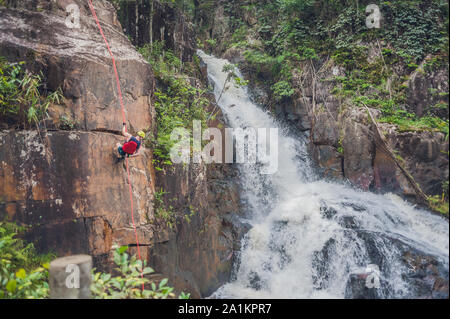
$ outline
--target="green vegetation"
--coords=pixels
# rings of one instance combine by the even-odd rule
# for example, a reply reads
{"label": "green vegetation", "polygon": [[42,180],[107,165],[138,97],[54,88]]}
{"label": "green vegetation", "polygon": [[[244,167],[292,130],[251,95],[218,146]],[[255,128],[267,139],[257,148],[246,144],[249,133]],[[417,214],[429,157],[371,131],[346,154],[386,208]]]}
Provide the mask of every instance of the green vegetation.
{"label": "green vegetation", "polygon": [[[167,206],[164,201],[164,195],[170,194],[162,189],[159,191],[155,191],[154,196],[154,217],[157,224],[159,220],[166,224],[165,225],[171,229],[174,227],[176,220],[176,214],[172,206],[170,205]],[[156,224],[153,221],[152,224]]]}
{"label": "green vegetation", "polygon": [[403,110],[396,109],[391,112],[385,112],[386,115],[382,117],[377,121],[381,122],[390,123],[397,125],[399,131],[439,131],[445,133],[448,138],[449,131],[449,125],[448,120],[443,120],[439,117],[431,116],[418,117],[414,114]]}
{"label": "green vegetation", "polygon": [[42,74],[34,75],[24,70],[22,67],[24,63],[8,63],[5,59],[0,57],[0,121],[5,123],[18,125],[24,128],[28,128],[33,125],[38,126],[40,121],[47,117],[47,109],[51,103],[59,103],[62,96],[60,90],[53,92],[45,92],[43,88],[42,78]]}
{"label": "green vegetation", "polygon": [[172,51],[164,49],[164,43],[160,42],[155,42],[152,46],[148,45],[138,50],[149,62],[153,67],[157,81],[157,89],[155,92],[155,101],[154,103],[157,114],[157,136],[150,141],[156,157],[156,169],[161,170],[161,165],[172,165],[169,154],[171,147],[176,143],[170,140],[171,133],[176,127],[181,127],[191,131],[194,119],[202,122],[202,127],[206,127],[206,122],[210,115],[206,110],[209,105],[209,100],[205,97],[206,90],[195,86],[190,82],[189,75],[195,72],[196,67],[195,63],[184,65],[184,70],[182,70],[182,64],[179,58],[174,55]]}
{"label": "green vegetation", "polygon": [[172,202],[177,201],[177,197],[169,198],[167,196],[171,193],[164,191],[161,187],[160,191],[156,190],[154,194],[154,198],[153,203],[154,203],[153,210],[154,214],[153,218],[147,215],[147,222],[150,224],[158,227],[162,226],[167,227],[172,230],[176,226],[177,222],[181,222],[183,220],[190,224],[192,219],[197,213],[192,205],[187,206],[179,210],[175,210],[175,208],[169,203]]}
{"label": "green vegetation", "polygon": [[[141,261],[137,259],[135,255],[130,257],[126,252],[128,248],[126,245],[121,247],[115,247],[113,258],[116,265],[117,277],[110,274],[102,273],[93,271],[93,281],[91,287],[92,295],[94,299],[150,299],[161,299],[174,298],[173,288],[167,286],[168,279],[163,279],[158,285],[144,277],[142,279],[142,273],[144,276],[155,272],[152,268],[146,266],[146,261],[143,266]],[[178,298],[185,299],[189,299],[189,294],[182,293]],[[142,290],[142,285],[147,288]]]}
{"label": "green vegetation", "polygon": [[283,100],[283,98],[292,96],[294,93],[294,91],[290,84],[286,81],[281,81],[276,83],[271,87],[271,88],[273,92],[275,100],[279,101]]}
{"label": "green vegetation", "polygon": [[[238,47],[244,50],[245,63],[243,67],[251,70],[257,80],[271,88],[273,101],[279,102],[294,95],[292,80],[293,70],[300,72],[307,65],[315,65],[315,61],[329,59],[345,69],[345,76],[333,79],[335,86],[334,93],[343,98],[351,99],[356,106],[363,106],[363,102],[369,106],[379,108],[384,112],[381,121],[397,125],[400,130],[423,130],[448,132],[448,118],[439,117],[436,108],[445,109],[445,104],[430,105],[428,112],[419,118],[412,112],[407,104],[404,84],[419,68],[420,62],[426,57],[423,69],[427,72],[431,72],[444,65],[448,65],[448,4],[444,1],[406,1],[384,2],[379,4],[383,17],[382,27],[378,29],[367,29],[365,22],[366,18],[365,7],[371,2],[365,1],[282,0],[275,1],[262,0],[256,4],[252,1],[229,1],[225,6],[225,11],[230,18],[229,28],[234,31],[231,37],[224,40],[225,49],[229,47]],[[257,20],[254,26],[247,23],[250,11]],[[437,97],[448,97],[448,92],[436,92]],[[398,69],[406,70],[407,74],[398,73]],[[248,41],[249,36],[257,41]],[[215,47],[223,48],[220,43]]]}
{"label": "green vegetation", "polygon": [[433,196],[429,196],[428,199],[430,207],[432,207],[434,211],[436,211],[442,214],[447,217],[449,217],[449,181],[447,180],[442,183],[442,194],[440,197],[439,195]]}
{"label": "green vegetation", "polygon": [[[54,254],[38,255],[33,245],[25,243],[22,238],[25,228],[9,222],[0,222],[0,299],[40,299],[49,297],[48,272],[50,259],[56,258]],[[141,272],[145,275],[151,274],[155,271],[146,265],[146,261],[143,265],[134,255],[130,257],[126,252],[129,247],[115,247],[113,258],[116,265],[115,275],[93,271],[93,279],[91,287],[92,297],[98,299],[154,298],[159,299],[174,298],[173,288],[167,286],[168,279],[163,279],[158,285],[146,278],[141,278]],[[189,298],[189,294],[181,293],[179,298],[185,299]],[[146,286],[142,291],[142,284]]]}
{"label": "green vegetation", "polygon": [[42,257],[37,254],[33,244],[27,244],[19,237],[25,229],[9,222],[0,222],[0,299],[38,299],[48,297],[49,291],[49,287],[47,282],[49,265],[48,263],[52,257],[51,253]]}

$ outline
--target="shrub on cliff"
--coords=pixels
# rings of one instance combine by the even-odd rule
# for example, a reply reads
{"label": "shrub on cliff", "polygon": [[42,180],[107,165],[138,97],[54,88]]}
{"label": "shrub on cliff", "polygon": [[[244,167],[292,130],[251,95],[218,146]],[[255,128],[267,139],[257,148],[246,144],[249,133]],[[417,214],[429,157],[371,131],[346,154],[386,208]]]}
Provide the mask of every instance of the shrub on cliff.
{"label": "shrub on cliff", "polygon": [[19,237],[19,233],[24,229],[12,223],[4,222],[0,222],[0,299],[38,299],[48,297],[49,288],[47,283],[48,275],[48,265],[51,255],[39,256],[35,250],[33,244],[27,244]]}
{"label": "shrub on cliff", "polygon": [[51,103],[59,102],[61,97],[60,90],[46,94],[48,95],[43,94],[43,87],[42,76],[39,74],[31,74],[22,68],[23,63],[10,63],[0,56],[0,122],[4,122],[10,125],[15,124],[25,128],[35,125],[37,126],[39,122],[47,117],[47,110]]}
{"label": "shrub on cliff", "polygon": [[[157,88],[155,92],[155,103],[157,126],[157,137],[153,139],[151,146],[160,164],[172,164],[170,161],[169,151],[175,142],[170,139],[170,135],[175,128],[180,127],[191,130],[193,121],[198,120],[202,122],[202,127],[206,127],[206,123],[209,116],[206,109],[209,104],[209,100],[205,96],[206,90],[193,85],[189,76],[189,65],[183,65],[179,59],[175,56],[171,50],[165,50],[163,42],[156,41],[151,45],[146,45],[138,50],[149,62],[152,66],[157,80]],[[157,165],[155,169],[161,169]]]}

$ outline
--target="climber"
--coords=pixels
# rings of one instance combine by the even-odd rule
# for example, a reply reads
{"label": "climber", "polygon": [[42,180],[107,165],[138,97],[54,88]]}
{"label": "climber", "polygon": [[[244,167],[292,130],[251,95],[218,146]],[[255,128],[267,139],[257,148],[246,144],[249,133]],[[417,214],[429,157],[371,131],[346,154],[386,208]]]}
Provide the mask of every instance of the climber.
{"label": "climber", "polygon": [[116,158],[118,163],[123,160],[127,157],[135,157],[140,155],[142,149],[141,145],[145,137],[145,133],[142,131],[138,131],[136,138],[130,134],[126,132],[126,123],[123,123],[122,135],[124,135],[128,140],[122,145],[119,143],[115,144],[120,157]]}

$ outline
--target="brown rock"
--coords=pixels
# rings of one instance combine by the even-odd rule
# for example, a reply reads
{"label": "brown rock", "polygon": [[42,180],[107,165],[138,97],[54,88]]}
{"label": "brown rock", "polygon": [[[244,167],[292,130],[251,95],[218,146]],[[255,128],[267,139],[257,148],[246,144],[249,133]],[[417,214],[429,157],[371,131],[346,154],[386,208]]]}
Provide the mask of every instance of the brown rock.
{"label": "brown rock", "polygon": [[337,146],[339,139],[339,133],[338,126],[335,119],[333,118],[331,114],[325,111],[322,111],[315,116],[314,124],[312,129],[312,133],[311,135],[313,143],[317,145],[326,145]]}
{"label": "brown rock", "polygon": [[[64,104],[68,114],[71,114],[76,128],[91,130],[108,130],[117,131],[121,130],[122,115],[111,59],[95,22],[85,1],[71,1],[80,7],[80,28],[69,29],[65,24],[66,15],[64,1],[60,0],[47,7],[47,11],[39,12],[17,9],[0,9],[0,29],[0,55],[7,57],[11,61],[27,61],[27,67],[35,72],[42,71],[47,89],[54,90],[61,88],[65,97]],[[123,93],[127,119],[132,129],[149,129],[152,124],[152,108],[150,104],[150,98],[153,86],[153,76],[151,68],[135,50],[127,38],[122,33],[112,6],[108,1],[95,1],[95,5],[100,22],[115,57]]]}
{"label": "brown rock", "polygon": [[[107,133],[69,132],[56,132],[42,133],[42,139],[36,131],[11,132],[3,133],[0,139],[0,162],[3,168],[0,177],[0,187],[1,200],[0,213],[6,212],[16,220],[24,224],[34,226],[28,235],[40,251],[54,250],[60,256],[81,253],[87,253],[96,256],[109,253],[113,243],[123,245],[135,243],[131,220],[130,202],[126,174],[123,164],[114,164],[113,146],[122,139]],[[152,215],[152,208],[149,204],[153,197],[152,186],[154,182],[149,173],[150,154],[146,151],[142,157],[130,159],[130,168],[135,208],[134,212],[139,238],[142,244],[149,244],[153,236],[151,229],[146,224],[146,217]]]}
{"label": "brown rock", "polygon": [[[448,180],[449,175],[448,148],[448,143],[443,133],[429,132],[397,132],[394,130],[387,130],[386,138],[391,149],[396,150],[399,158],[405,167],[419,185],[426,195],[442,195],[442,182]],[[402,189],[409,189],[406,185],[399,180],[400,185]]]}
{"label": "brown rock", "polygon": [[420,117],[427,115],[429,113],[448,119],[449,114],[448,108],[434,108],[432,107],[438,103],[442,103],[448,105],[449,80],[448,75],[448,66],[439,68],[440,69],[428,73],[423,70],[423,63],[411,76],[408,82],[407,100],[408,110]]}
{"label": "brown rock", "polygon": [[326,145],[313,145],[313,158],[318,164],[321,170],[325,177],[334,178],[343,178],[342,163],[342,156],[338,153],[334,147]]}
{"label": "brown rock", "polygon": [[[344,174],[352,183],[365,190],[368,190],[374,179],[374,173],[372,163],[375,152],[375,149],[372,137],[370,136],[367,119],[364,111],[355,109],[350,109],[351,114],[344,117],[345,118],[342,144],[344,151]],[[351,120],[347,117],[347,116],[351,116]]]}

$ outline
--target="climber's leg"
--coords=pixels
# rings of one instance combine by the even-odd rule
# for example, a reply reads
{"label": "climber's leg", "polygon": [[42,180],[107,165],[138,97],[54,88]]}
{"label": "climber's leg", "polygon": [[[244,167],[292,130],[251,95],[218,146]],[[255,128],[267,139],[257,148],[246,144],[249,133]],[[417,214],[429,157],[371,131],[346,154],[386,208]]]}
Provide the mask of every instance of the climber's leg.
{"label": "climber's leg", "polygon": [[120,143],[117,143],[116,146],[117,151],[119,155],[118,159],[117,157],[117,162],[120,162],[124,160],[126,155],[127,154],[123,151],[122,146]]}

